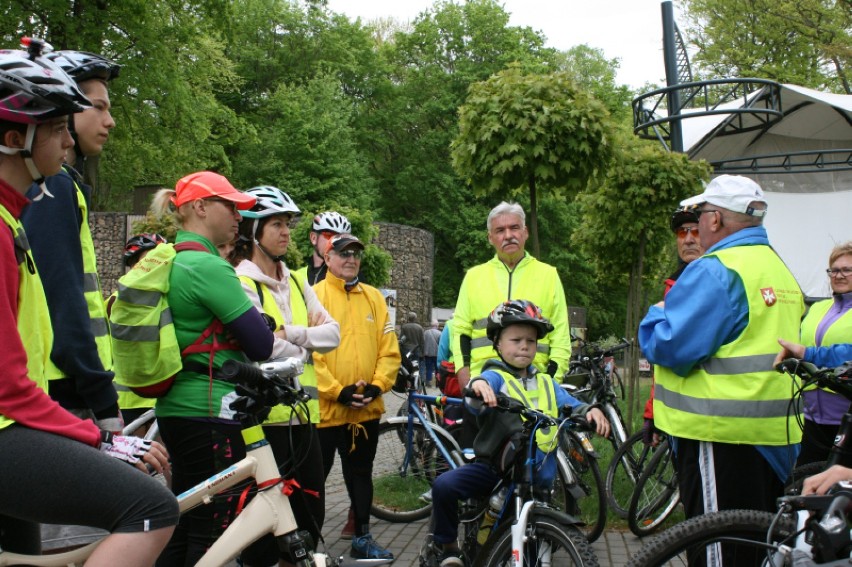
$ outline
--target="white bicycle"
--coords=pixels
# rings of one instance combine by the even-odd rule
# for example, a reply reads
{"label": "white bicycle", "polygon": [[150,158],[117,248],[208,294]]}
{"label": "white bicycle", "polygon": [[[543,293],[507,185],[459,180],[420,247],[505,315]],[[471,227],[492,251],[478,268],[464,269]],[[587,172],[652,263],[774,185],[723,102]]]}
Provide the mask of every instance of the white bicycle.
{"label": "white bicycle", "polygon": [[[330,557],[322,553],[313,553],[307,540],[311,537],[297,525],[273,453],[260,424],[266,409],[278,404],[292,405],[306,402],[310,398],[298,385],[297,377],[302,371],[302,364],[298,359],[291,358],[256,366],[229,360],[221,370],[222,376],[237,384],[236,389],[240,396],[231,407],[240,412],[246,449],[246,457],[178,496],[180,512],[184,513],[198,506],[208,504],[219,494],[240,484],[255,480],[258,492],[199,561],[195,567],[212,567],[225,565],[252,543],[268,533],[274,534],[283,553],[296,567],[344,567],[349,566],[370,567],[387,564],[393,560],[379,559],[347,559]],[[39,567],[81,567],[103,540],[99,540],[74,550],[50,555],[26,555],[0,551],[0,566],[25,565]],[[127,426],[132,428],[154,417],[144,415]]]}

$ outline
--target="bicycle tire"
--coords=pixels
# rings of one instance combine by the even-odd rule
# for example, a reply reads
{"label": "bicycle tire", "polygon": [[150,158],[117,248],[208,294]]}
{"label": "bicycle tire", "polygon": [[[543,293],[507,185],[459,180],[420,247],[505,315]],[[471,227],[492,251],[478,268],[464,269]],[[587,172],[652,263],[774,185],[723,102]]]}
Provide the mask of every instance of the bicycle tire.
{"label": "bicycle tire", "polygon": [[[597,567],[599,563],[589,543],[577,528],[563,523],[564,518],[554,510],[538,509],[531,514],[528,523],[528,535],[524,555],[524,567],[540,567],[546,564],[562,567],[580,566],[587,567]],[[474,567],[507,567],[512,565],[512,544],[511,523],[506,522],[495,531],[478,554],[474,562]],[[538,552],[549,549],[549,563],[542,562]]]}
{"label": "bicycle tire", "polygon": [[557,473],[551,493],[551,504],[581,521],[584,525],[578,527],[590,543],[596,541],[602,534],[606,526],[607,506],[605,490],[597,459],[585,451],[578,439],[569,433],[570,443],[560,443],[559,450],[564,458],[558,460]]}
{"label": "bicycle tire", "polygon": [[634,489],[629,508],[627,520],[629,528],[636,536],[643,537],[649,535],[657,530],[676,508],[680,500],[677,476],[673,461],[673,454],[668,441],[663,441],[644,469]]}
{"label": "bicycle tire", "polygon": [[[431,488],[431,484],[437,476],[451,468],[426,431],[424,425],[418,421],[412,423],[412,457],[407,471],[403,474],[402,469],[406,452],[407,420],[394,418],[380,424],[377,449],[373,467],[374,494],[370,513],[377,518],[394,523],[406,523],[429,517],[432,506],[431,501],[420,500]],[[430,425],[456,463],[462,462],[453,455],[458,452],[450,434],[438,426]]]}
{"label": "bicycle tire", "polygon": [[[748,559],[750,555],[755,557],[754,565],[758,564],[757,558],[762,557],[767,549],[765,542],[775,515],[771,513],[752,510],[728,510],[699,516],[678,524],[653,537],[628,560],[627,567],[656,567],[662,565],[685,565],[691,561],[693,565],[698,563],[710,545],[724,544],[724,565],[731,565],[741,559]],[[771,537],[772,541],[780,542],[795,534],[795,526],[791,517],[784,516],[775,524]]]}
{"label": "bicycle tire", "polygon": [[643,433],[639,431],[631,436],[614,454],[607,469],[605,480],[605,491],[610,508],[622,519],[626,519],[630,501],[636,483],[641,475],[642,470],[649,459],[653,456],[654,448],[644,444]]}

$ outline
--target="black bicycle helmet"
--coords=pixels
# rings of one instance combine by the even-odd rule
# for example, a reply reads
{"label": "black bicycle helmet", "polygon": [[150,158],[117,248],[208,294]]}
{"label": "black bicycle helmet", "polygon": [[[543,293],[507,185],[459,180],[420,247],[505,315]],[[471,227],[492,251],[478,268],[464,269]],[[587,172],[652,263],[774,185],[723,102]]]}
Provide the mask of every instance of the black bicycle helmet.
{"label": "black bicycle helmet", "polygon": [[168,242],[164,237],[156,233],[143,233],[131,237],[127,242],[124,249],[124,265],[131,268],[138,260],[141,253],[145,251],[153,248],[160,244]]}
{"label": "black bicycle helmet", "polygon": [[118,77],[120,73],[120,65],[100,55],[82,51],[61,50],[48,53],[46,57],[58,65],[78,83],[95,78],[110,81]]}
{"label": "black bicycle helmet", "polygon": [[512,324],[527,324],[536,328],[538,340],[542,338],[554,329],[553,325],[542,314],[540,308],[530,301],[521,299],[507,301],[497,306],[488,316],[486,331],[488,339],[495,343],[498,339],[502,330]]}
{"label": "black bicycle helmet", "polygon": [[672,214],[670,221],[670,228],[674,233],[682,225],[686,223],[698,223],[699,218],[695,211],[695,207],[682,207],[675,210]]}

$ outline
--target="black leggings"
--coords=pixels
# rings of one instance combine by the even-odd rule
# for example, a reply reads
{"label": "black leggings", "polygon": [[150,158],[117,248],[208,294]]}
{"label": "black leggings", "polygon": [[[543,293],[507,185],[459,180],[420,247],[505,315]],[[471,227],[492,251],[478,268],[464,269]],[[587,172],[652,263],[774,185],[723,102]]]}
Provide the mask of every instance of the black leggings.
{"label": "black leggings", "polygon": [[107,456],[96,449],[72,439],[14,424],[0,431],[0,514],[30,522],[89,526],[117,533],[135,533],[159,529],[175,525],[178,519],[178,506],[175,498],[161,483],[124,462]]}
{"label": "black leggings", "polygon": [[343,476],[355,518],[355,532],[356,538],[369,533],[370,508],[373,495],[372,473],[378,442],[379,418],[357,424],[348,424],[318,429],[323,459],[324,471],[326,480],[333,466],[335,450],[340,456]]}
{"label": "black leggings", "polygon": [[[295,479],[301,487],[290,496],[290,503],[300,530],[307,530],[313,538],[315,550],[318,543],[324,521],[325,512],[323,462],[322,454],[316,428],[313,424],[287,426],[274,425],[263,427],[264,433],[270,444],[283,477],[287,479]],[[268,534],[249,547],[240,555],[244,565],[270,565],[276,563],[280,555],[275,538]]]}
{"label": "black leggings", "polygon": [[[158,417],[159,431],[172,460],[172,492],[180,494],[230,465],[245,457],[245,448],[240,425],[230,422],[171,417]],[[183,514],[171,539],[156,563],[158,567],[193,567],[207,550],[224,531],[234,518],[239,496],[238,491],[232,491],[229,496],[217,496],[212,504],[197,507]]]}

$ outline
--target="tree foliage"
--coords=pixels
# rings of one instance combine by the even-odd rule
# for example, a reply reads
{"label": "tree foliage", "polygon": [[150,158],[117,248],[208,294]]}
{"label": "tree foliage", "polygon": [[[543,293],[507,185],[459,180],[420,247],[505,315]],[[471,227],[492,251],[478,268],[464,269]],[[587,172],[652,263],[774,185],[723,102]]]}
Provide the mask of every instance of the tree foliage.
{"label": "tree foliage", "polygon": [[576,84],[568,73],[528,74],[514,65],[483,82],[472,85],[466,103],[459,109],[459,132],[452,144],[453,165],[459,175],[466,180],[476,192],[502,198],[526,191],[529,195],[533,252],[540,256],[537,225],[537,200],[539,192],[551,192],[558,195],[576,193],[583,189],[592,177],[604,169],[613,151],[610,136],[613,129],[604,106]]}
{"label": "tree foliage", "polygon": [[702,68],[702,74],[718,77],[758,77],[820,89],[852,94],[852,80],[849,75],[852,62],[852,2],[848,0],[684,0],[690,24],[688,38],[699,49],[694,59]]}
{"label": "tree foliage", "polygon": [[[620,152],[609,168],[605,181],[600,186],[582,193],[578,199],[582,217],[589,221],[584,230],[574,233],[574,241],[588,253],[596,265],[598,273],[627,278],[628,284],[625,336],[635,341],[639,322],[647,308],[643,287],[647,264],[658,265],[667,261],[661,254],[670,252],[672,239],[669,224],[671,213],[680,201],[702,191],[702,181],[709,178],[710,168],[706,162],[693,162],[684,154],[666,152],[656,144],[626,137],[619,141]],[[638,349],[633,349],[630,376],[638,377]],[[630,390],[631,400],[630,407],[631,416],[636,402],[634,383]],[[610,229],[616,221],[619,230]]]}

